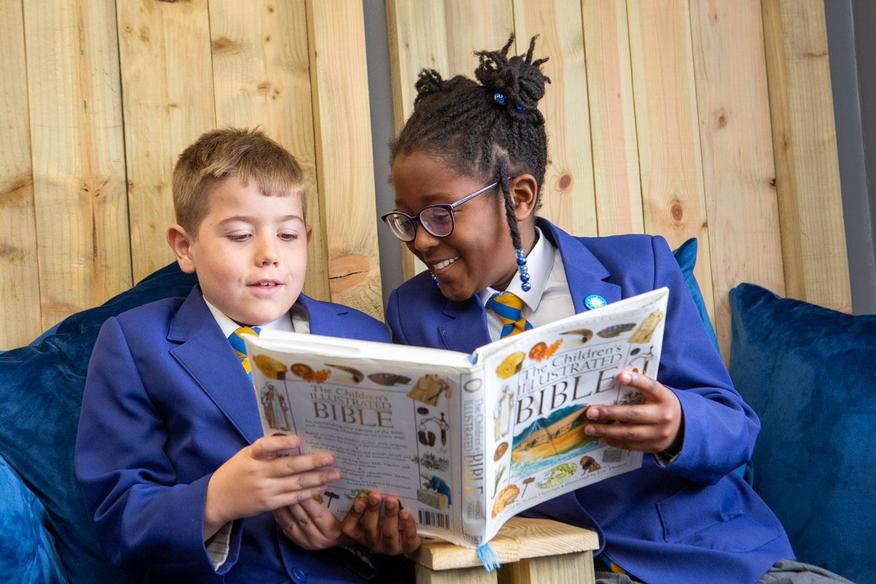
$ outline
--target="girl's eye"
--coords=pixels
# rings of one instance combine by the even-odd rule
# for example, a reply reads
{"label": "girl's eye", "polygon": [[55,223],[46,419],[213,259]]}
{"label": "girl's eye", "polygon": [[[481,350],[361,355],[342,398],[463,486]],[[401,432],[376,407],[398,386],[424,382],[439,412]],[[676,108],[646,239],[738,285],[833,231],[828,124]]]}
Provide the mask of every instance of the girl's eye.
{"label": "girl's eye", "polygon": [[242,242],[246,241],[251,238],[251,234],[245,233],[240,234],[234,233],[236,234],[229,234],[226,236],[230,241],[235,242]]}

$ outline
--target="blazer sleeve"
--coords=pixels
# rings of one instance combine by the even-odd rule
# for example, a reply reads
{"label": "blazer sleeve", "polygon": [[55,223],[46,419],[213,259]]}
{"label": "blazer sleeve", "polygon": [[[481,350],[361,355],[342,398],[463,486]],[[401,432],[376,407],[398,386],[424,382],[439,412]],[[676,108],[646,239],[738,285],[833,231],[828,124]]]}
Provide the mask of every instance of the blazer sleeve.
{"label": "blazer sleeve", "polygon": [[401,328],[401,323],[399,301],[399,294],[398,289],[391,291],[389,298],[385,315],[387,325],[390,331],[392,342],[396,344],[409,344]]}
{"label": "blazer sleeve", "polygon": [[164,451],[168,435],[159,410],[146,391],[123,331],[117,320],[111,317],[101,328],[89,366],[75,450],[75,470],[87,504],[93,515],[98,536],[107,555],[114,564],[130,569],[150,572],[224,574],[236,563],[240,548],[241,530],[237,524],[233,526],[229,553],[225,562],[214,571],[203,540],[203,517],[209,474],[189,484],[179,483],[173,466]]}
{"label": "blazer sleeve", "polygon": [[667,286],[670,292],[658,380],[673,391],[680,401],[683,414],[683,440],[681,452],[664,468],[701,484],[712,484],[728,473],[744,464],[751,458],[760,426],[757,416],[735,389],[721,358],[707,334],[685,285],[680,269],[665,240],[659,236],[653,238],[655,269],[654,289]]}

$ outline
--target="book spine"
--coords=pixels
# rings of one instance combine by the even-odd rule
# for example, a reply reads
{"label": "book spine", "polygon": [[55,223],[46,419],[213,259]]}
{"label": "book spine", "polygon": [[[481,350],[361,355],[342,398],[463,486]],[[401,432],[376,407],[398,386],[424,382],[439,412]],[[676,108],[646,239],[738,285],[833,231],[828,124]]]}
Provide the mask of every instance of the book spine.
{"label": "book spine", "polygon": [[463,500],[462,509],[463,534],[466,541],[477,547],[483,543],[486,526],[486,499],[485,478],[487,458],[485,452],[486,417],[485,412],[485,378],[482,367],[474,367],[472,372],[463,376],[461,405],[462,411]]}

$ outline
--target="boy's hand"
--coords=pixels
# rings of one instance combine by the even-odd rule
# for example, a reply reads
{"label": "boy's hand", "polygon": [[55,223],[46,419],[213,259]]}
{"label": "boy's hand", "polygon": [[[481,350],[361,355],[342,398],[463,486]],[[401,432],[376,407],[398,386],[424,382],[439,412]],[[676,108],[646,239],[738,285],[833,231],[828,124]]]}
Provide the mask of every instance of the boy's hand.
{"label": "boy's hand", "polygon": [[645,452],[656,453],[679,448],[677,441],[681,439],[682,412],[679,400],[673,392],[657,381],[638,373],[630,371],[622,371],[616,378],[622,384],[638,390],[644,398],[643,403],[631,405],[600,405],[590,406],[587,411],[588,420],[594,422],[587,425],[585,431],[588,435],[599,437],[601,443],[616,447]]}
{"label": "boy's hand", "polygon": [[274,517],[284,534],[296,545],[307,550],[319,550],[337,546],[344,538],[340,523],[328,509],[312,497],[303,500],[299,503],[282,507],[273,511]]}
{"label": "boy's hand", "polygon": [[328,484],[340,479],[340,471],[326,467],[334,463],[334,456],[329,453],[301,455],[283,455],[289,451],[300,446],[300,439],[295,436],[269,436],[260,439],[239,451],[215,471],[209,480],[204,515],[204,538],[209,538],[227,522],[300,502],[322,492]]}
{"label": "boy's hand", "polygon": [[[388,555],[396,555],[413,552],[421,546],[421,539],[416,532],[416,523],[408,509],[402,509],[397,497],[388,496],[384,497],[377,491],[372,491],[365,497],[356,498],[348,514],[341,523],[342,532],[355,541],[370,548],[373,552]],[[380,515],[381,502],[383,502],[384,516],[381,522]]]}

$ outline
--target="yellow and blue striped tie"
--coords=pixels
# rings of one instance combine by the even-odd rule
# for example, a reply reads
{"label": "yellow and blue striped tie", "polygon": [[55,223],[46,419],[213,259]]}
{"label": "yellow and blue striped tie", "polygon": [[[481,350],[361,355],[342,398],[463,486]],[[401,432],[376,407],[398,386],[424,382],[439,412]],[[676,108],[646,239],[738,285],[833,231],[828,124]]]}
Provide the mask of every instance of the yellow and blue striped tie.
{"label": "yellow and blue striped tie", "polygon": [[503,327],[501,331],[500,338],[517,334],[533,328],[531,324],[522,315],[523,300],[516,295],[510,292],[497,293],[490,297],[485,306],[497,314]]}
{"label": "yellow and blue striped tie", "polygon": [[248,327],[244,326],[237,329],[229,335],[228,339],[246,373],[251,376],[251,364],[247,354],[245,344],[241,334],[249,334],[258,336],[260,332],[260,327]]}

